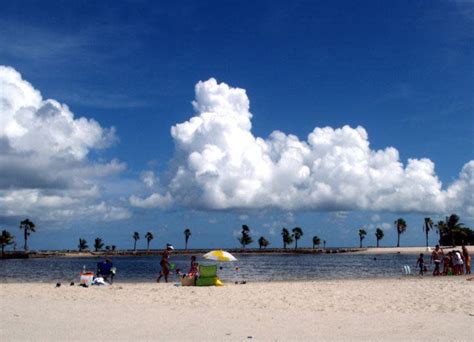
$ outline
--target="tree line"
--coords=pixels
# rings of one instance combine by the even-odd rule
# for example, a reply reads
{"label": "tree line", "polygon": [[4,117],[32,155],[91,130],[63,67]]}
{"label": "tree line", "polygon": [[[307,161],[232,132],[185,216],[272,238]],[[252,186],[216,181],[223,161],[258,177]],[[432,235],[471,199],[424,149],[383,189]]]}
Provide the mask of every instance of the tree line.
{"label": "tree line", "polygon": [[[439,237],[438,241],[440,245],[448,246],[449,245],[454,246],[464,244],[474,245],[474,231],[460,222],[460,216],[453,214],[443,220],[440,220],[436,223],[429,217],[424,218],[422,229],[425,235],[427,248],[429,244],[429,234],[434,231]],[[295,227],[290,230],[283,226],[281,233],[283,249],[294,243],[294,248],[298,249],[298,241],[303,237],[304,233],[302,227]],[[31,234],[36,232],[36,225],[28,218],[20,222],[19,228],[22,232],[24,241],[24,251],[28,251],[28,240]],[[248,225],[242,225],[241,235],[237,238],[243,249],[254,242],[250,232]],[[1,230],[0,242],[3,257],[5,247],[14,244],[15,237],[11,233],[6,230]],[[403,218],[399,218],[393,222],[397,233],[397,242],[396,246],[400,248],[400,238],[406,231],[408,227],[406,222]],[[116,245],[107,245],[107,247],[101,237],[97,237],[94,241],[93,247],[95,251],[99,251],[103,249],[107,250],[116,251]],[[326,249],[326,240],[322,240],[318,235],[312,237],[312,243],[313,249],[322,245]],[[143,235],[148,250],[149,252],[151,242],[154,238],[153,232],[149,231]],[[384,232],[381,228],[377,227],[375,231],[375,236],[378,248],[380,242],[384,237]],[[78,251],[85,251],[89,249],[88,242],[83,238],[79,238]],[[268,247],[271,243],[262,235],[257,241],[260,249]],[[367,235],[367,231],[361,227],[358,232],[360,248],[362,248],[364,239]],[[133,241],[133,250],[137,251],[137,244],[141,237],[139,232],[135,231],[131,237]],[[188,250],[188,242],[191,235],[191,230],[187,227],[184,231],[185,249]]]}

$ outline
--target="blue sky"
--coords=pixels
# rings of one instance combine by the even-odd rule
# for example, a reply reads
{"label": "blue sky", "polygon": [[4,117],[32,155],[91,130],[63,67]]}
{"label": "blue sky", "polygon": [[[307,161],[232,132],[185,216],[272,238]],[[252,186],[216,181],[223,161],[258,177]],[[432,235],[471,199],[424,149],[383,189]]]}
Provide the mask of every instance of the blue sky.
{"label": "blue sky", "polygon": [[[5,209],[0,212],[0,225],[14,231],[20,218],[28,216],[40,226],[31,241],[33,248],[75,247],[80,236],[92,241],[97,235],[121,247],[132,246],[131,232],[155,231],[157,245],[172,242],[182,244],[182,232],[186,226],[193,231],[192,246],[236,246],[235,231],[244,223],[279,247],[281,226],[301,226],[305,232],[303,245],[309,245],[311,235],[318,234],[332,245],[357,245],[357,229],[385,225],[386,237],[382,244],[391,245],[396,241],[392,222],[400,215],[408,219],[409,229],[401,241],[411,245],[422,243],[421,220],[427,214],[436,219],[457,210],[466,224],[473,226],[472,167],[466,168],[467,185],[455,197],[456,206],[440,205],[444,210],[428,210],[429,202],[388,210],[383,204],[374,210],[353,201],[285,208],[273,204],[261,209],[258,200],[251,202],[258,209],[252,210],[235,197],[226,198],[228,205],[217,209],[215,200],[203,201],[194,196],[186,206],[180,201],[188,186],[201,194],[209,190],[200,183],[181,183],[171,193],[173,205],[133,206],[131,196],[142,199],[154,193],[164,196],[180,162],[176,157],[182,150],[175,147],[180,138],[169,135],[171,127],[201,113],[192,109],[196,82],[213,78],[234,88],[244,88],[249,101],[253,136],[265,139],[275,130],[294,135],[304,142],[315,127],[364,127],[371,152],[392,146],[399,152],[399,160],[405,168],[409,159],[430,159],[444,191],[460,178],[459,173],[473,157],[474,103],[474,4],[468,1],[326,2],[296,2],[259,1],[255,4],[229,1],[178,2],[110,1],[19,1],[2,3],[0,18],[0,64],[13,68],[46,99],[54,99],[67,105],[76,118],[93,119],[103,128],[115,127],[114,139],[104,148],[87,145],[87,156],[77,161],[84,167],[117,162],[117,170],[99,179],[96,175],[83,178],[84,184],[95,184],[100,189],[93,199],[83,200],[61,191],[53,194],[71,199],[70,210],[100,205],[127,212],[112,219],[92,218],[85,209],[69,216],[46,215],[38,200],[22,210]],[[52,196],[53,190],[30,184],[17,173],[19,177],[3,187],[3,199],[11,198],[11,191],[27,190],[43,196]],[[161,181],[150,190],[143,186],[144,172],[150,172]],[[210,92],[212,87],[206,82],[202,92]],[[231,180],[221,175],[220,181],[229,185]],[[35,150],[41,161],[44,151]],[[421,192],[431,193],[428,184]],[[70,184],[66,191],[78,190]],[[421,195],[419,202],[428,201]],[[210,180],[205,186],[214,186]]]}

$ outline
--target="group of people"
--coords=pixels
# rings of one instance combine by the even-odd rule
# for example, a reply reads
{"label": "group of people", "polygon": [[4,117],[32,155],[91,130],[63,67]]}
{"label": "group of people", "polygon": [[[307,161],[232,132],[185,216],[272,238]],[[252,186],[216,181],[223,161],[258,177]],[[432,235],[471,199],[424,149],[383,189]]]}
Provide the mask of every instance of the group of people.
{"label": "group of people", "polygon": [[[463,244],[461,251],[455,250],[449,251],[446,255],[439,245],[437,245],[431,254],[430,263],[434,263],[433,276],[438,276],[471,274],[471,257],[466,247]],[[424,260],[424,254],[421,252],[416,265],[420,271],[419,275],[423,275],[427,270]],[[441,264],[443,268],[441,272]]]}
{"label": "group of people", "polygon": [[[168,276],[169,276],[172,264],[168,261],[171,253],[174,249],[171,244],[166,244],[166,248],[162,254],[162,257],[160,261],[161,270],[158,276],[157,280],[158,284],[163,276],[166,282],[168,282]],[[182,276],[187,276],[192,277],[197,275],[198,271],[198,264],[195,256],[191,256],[191,261],[190,268],[188,273],[182,273],[178,268],[175,273]]]}

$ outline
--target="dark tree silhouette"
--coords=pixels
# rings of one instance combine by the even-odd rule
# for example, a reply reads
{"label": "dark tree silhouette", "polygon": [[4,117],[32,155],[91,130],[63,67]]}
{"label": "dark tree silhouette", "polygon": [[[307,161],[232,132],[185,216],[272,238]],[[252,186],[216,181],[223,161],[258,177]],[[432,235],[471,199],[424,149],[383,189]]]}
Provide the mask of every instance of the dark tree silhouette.
{"label": "dark tree silhouette", "polygon": [[101,238],[97,237],[94,241],[94,248],[96,252],[103,248],[104,246],[103,240]]}
{"label": "dark tree silhouette", "polygon": [[191,235],[191,230],[187,228],[187,229],[184,230],[185,242],[185,250],[189,249],[188,248],[188,241]]}
{"label": "dark tree silhouette", "polygon": [[358,236],[359,234],[360,244],[360,248],[362,248],[362,242],[365,237],[367,234],[367,232],[363,229],[359,229]]}
{"label": "dark tree silhouette", "polygon": [[154,237],[152,233],[153,232],[148,232],[145,234],[145,238],[147,242],[147,250],[148,252],[150,248],[149,245],[150,247],[150,243],[154,238]]}
{"label": "dark tree silhouette", "polygon": [[394,223],[397,230],[397,247],[400,247],[400,235],[404,233],[406,231],[407,227],[406,221],[402,218],[398,218]]}
{"label": "dark tree silhouette", "polygon": [[9,232],[5,230],[2,230],[2,232],[0,236],[0,241],[1,247],[2,259],[4,256],[4,249],[5,247],[14,243],[14,236]]}
{"label": "dark tree silhouette", "polygon": [[375,234],[377,243],[377,247],[379,247],[379,241],[384,238],[384,233],[382,229],[381,228],[377,228]]}
{"label": "dark tree silhouette", "polygon": [[314,250],[316,245],[319,248],[320,243],[321,245],[321,240],[318,236],[314,236],[312,240],[313,244],[313,248]]}
{"label": "dark tree silhouette", "polygon": [[85,239],[79,238],[79,242],[78,246],[79,252],[81,252],[87,249],[88,248],[87,241]]}
{"label": "dark tree silhouette", "polygon": [[133,236],[132,237],[134,241],[134,251],[136,251],[136,246],[137,242],[140,238],[140,236],[138,232],[134,232]]}
{"label": "dark tree silhouette", "polygon": [[21,221],[20,226],[19,228],[24,231],[24,250],[27,251],[28,251],[28,243],[27,245],[28,237],[29,237],[31,233],[36,231],[35,228],[36,227],[34,223],[27,218],[26,220]]}
{"label": "dark tree silhouette", "polygon": [[433,228],[433,222],[430,217],[426,217],[425,219],[424,217],[424,224],[423,229],[425,233],[426,241],[426,247],[430,246],[429,245],[429,233]]}
{"label": "dark tree silhouette", "polygon": [[266,248],[270,243],[269,242],[266,238],[262,236],[258,240],[259,248],[261,249],[262,247]]}
{"label": "dark tree silhouette", "polygon": [[283,248],[286,249],[287,247],[287,245],[291,244],[293,241],[293,237],[288,230],[289,229],[283,228],[281,233],[283,241]]}
{"label": "dark tree silhouette", "polygon": [[299,239],[303,236],[303,232],[301,228],[300,227],[296,227],[292,229],[293,234],[295,241],[295,251],[297,248],[297,244]]}
{"label": "dark tree silhouette", "polygon": [[241,244],[243,249],[245,249],[245,247],[253,242],[253,240],[250,235],[250,228],[246,225],[242,225],[241,237],[238,238],[238,239]]}

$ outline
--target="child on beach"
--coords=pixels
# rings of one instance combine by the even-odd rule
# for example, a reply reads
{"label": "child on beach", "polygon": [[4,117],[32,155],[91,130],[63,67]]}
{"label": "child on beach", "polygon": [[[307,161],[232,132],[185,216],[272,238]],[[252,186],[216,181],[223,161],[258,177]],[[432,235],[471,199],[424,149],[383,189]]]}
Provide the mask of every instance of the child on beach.
{"label": "child on beach", "polygon": [[424,272],[424,254],[422,253],[420,253],[420,255],[417,261],[416,266],[417,267],[419,267],[420,271],[420,275],[423,276]]}
{"label": "child on beach", "polygon": [[189,276],[196,276],[198,272],[198,268],[199,264],[196,261],[196,257],[194,256],[191,257],[191,262],[190,269],[188,273]]}

